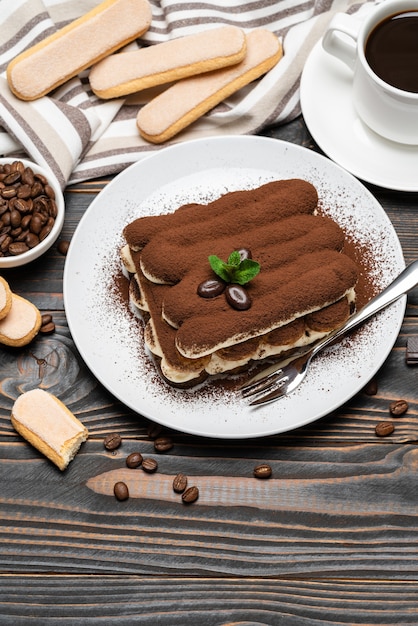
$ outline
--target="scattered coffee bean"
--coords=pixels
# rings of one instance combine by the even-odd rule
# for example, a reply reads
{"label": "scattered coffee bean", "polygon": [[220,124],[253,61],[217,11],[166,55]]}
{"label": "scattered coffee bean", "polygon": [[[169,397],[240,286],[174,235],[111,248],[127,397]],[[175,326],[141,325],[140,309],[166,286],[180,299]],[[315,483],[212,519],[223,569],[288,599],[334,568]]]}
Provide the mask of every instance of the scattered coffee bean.
{"label": "scattered coffee bean", "polygon": [[373,396],[377,394],[378,388],[377,379],[373,377],[367,384],[364,388],[364,392],[366,395]]}
{"label": "scattered coffee bean", "polygon": [[116,433],[112,433],[108,435],[107,435],[104,440],[104,447],[108,450],[114,450],[118,448],[121,444],[122,443],[122,439],[120,435]]}
{"label": "scattered coffee bean", "polygon": [[243,286],[236,284],[231,284],[226,287],[225,294],[226,299],[229,305],[233,308],[237,310],[248,310],[251,306],[251,299],[246,290]]}
{"label": "scattered coffee bean", "polygon": [[397,417],[401,416],[406,413],[409,407],[408,402],[404,400],[399,400],[392,402],[389,406],[389,410],[392,415]]}
{"label": "scattered coffee bean", "polygon": [[127,500],[129,497],[129,492],[128,487],[124,482],[120,481],[114,484],[114,494],[117,500],[122,501]]}
{"label": "scattered coffee bean", "polygon": [[382,437],[388,436],[394,432],[394,424],[391,422],[385,421],[387,422],[381,422],[376,425],[375,432],[377,436]]}
{"label": "scattered coffee bean", "polygon": [[55,325],[53,321],[52,315],[48,314],[43,314],[41,317],[41,322],[40,333],[45,334],[50,334],[54,332],[55,330]]}
{"label": "scattered coffee bean", "polygon": [[173,448],[173,441],[168,437],[160,437],[154,440],[154,447],[157,452],[166,452]]}
{"label": "scattered coffee bean", "polygon": [[213,298],[223,293],[224,289],[225,291],[226,284],[220,280],[214,279],[209,279],[204,281],[198,285],[197,292],[198,295],[203,298]]}
{"label": "scattered coffee bean", "polygon": [[184,492],[186,488],[188,483],[188,479],[187,478],[184,474],[180,473],[173,479],[173,489],[176,493],[180,493]]}
{"label": "scattered coffee bean", "polygon": [[143,460],[143,459],[142,455],[138,452],[134,452],[130,454],[129,454],[127,458],[126,459],[126,466],[129,468],[134,469],[140,466]]}
{"label": "scattered coffee bean", "polygon": [[158,463],[155,459],[151,458],[147,458],[143,460],[142,465],[142,469],[148,473],[152,473],[155,472],[158,468]]}
{"label": "scattered coffee bean", "polygon": [[51,323],[53,319],[51,314],[42,314],[41,317],[41,321],[42,325],[45,325]]}
{"label": "scattered coffee bean", "polygon": [[147,432],[149,438],[154,439],[155,439],[161,434],[162,430],[162,426],[159,424],[152,422],[151,421],[148,425]]}
{"label": "scattered coffee bean", "polygon": [[17,256],[26,252],[40,243],[51,231],[54,225],[57,214],[57,208],[54,191],[42,175],[34,173],[31,167],[25,167],[22,161],[13,161],[15,162],[0,165],[0,257]]}
{"label": "scattered coffee bean", "polygon": [[64,256],[67,254],[69,248],[70,242],[66,240],[60,240],[57,246],[57,248],[58,252]]}
{"label": "scattered coffee bean", "polygon": [[199,491],[197,487],[193,486],[186,489],[182,495],[182,501],[185,503],[192,503],[196,501],[198,499],[199,495]]}
{"label": "scattered coffee bean", "polygon": [[52,321],[48,324],[42,325],[40,329],[40,333],[45,334],[52,334],[55,330],[55,325]]}
{"label": "scattered coffee bean", "polygon": [[265,478],[269,478],[272,474],[272,467],[266,464],[259,464],[261,465],[256,466],[253,471],[255,477],[264,479]]}

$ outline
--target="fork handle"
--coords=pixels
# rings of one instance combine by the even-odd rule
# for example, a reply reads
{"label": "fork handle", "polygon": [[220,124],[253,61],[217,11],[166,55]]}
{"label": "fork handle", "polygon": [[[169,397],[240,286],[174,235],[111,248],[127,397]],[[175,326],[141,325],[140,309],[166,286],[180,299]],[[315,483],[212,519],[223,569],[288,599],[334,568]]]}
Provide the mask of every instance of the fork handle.
{"label": "fork handle", "polygon": [[323,341],[316,344],[312,351],[312,356],[335,341],[360,325],[369,318],[403,296],[418,284],[418,259],[407,267],[382,291],[368,302],[361,310],[356,313],[341,327],[326,337]]}

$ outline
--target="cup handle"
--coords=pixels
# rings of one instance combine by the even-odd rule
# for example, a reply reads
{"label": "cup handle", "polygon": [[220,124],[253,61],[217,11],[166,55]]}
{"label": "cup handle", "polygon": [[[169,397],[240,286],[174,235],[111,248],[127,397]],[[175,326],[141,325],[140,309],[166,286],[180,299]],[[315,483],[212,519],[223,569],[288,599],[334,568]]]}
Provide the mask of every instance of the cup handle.
{"label": "cup handle", "polygon": [[322,44],[324,50],[343,61],[353,71],[357,55],[356,46],[360,22],[346,14],[342,13],[337,13],[332,19],[323,37]]}

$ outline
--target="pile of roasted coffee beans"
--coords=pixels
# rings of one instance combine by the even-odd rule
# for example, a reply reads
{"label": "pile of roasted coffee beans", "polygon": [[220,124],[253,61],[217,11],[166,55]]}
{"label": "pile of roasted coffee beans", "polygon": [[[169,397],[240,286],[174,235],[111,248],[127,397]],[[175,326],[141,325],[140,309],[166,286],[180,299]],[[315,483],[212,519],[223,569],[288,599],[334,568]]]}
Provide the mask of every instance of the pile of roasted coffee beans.
{"label": "pile of roasted coffee beans", "polygon": [[44,176],[35,172],[21,161],[16,161],[6,164],[0,164],[0,257],[7,257],[20,255],[35,247],[48,236],[54,225],[57,214],[57,206],[55,200],[55,193],[52,187]]}

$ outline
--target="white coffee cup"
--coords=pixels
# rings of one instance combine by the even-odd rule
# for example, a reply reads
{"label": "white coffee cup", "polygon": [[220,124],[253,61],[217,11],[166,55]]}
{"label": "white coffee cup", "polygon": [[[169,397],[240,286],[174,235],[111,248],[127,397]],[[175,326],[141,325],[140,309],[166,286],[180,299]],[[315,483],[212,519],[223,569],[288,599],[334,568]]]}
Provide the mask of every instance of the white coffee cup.
{"label": "white coffee cup", "polygon": [[404,144],[418,145],[418,93],[397,88],[381,79],[371,68],[365,56],[365,50],[367,39],[376,26],[391,16],[408,12],[418,12],[418,0],[386,0],[373,6],[361,21],[358,16],[339,13],[334,16],[324,36],[322,45],[325,50],[345,63],[353,72],[352,98],[353,104],[360,119],[372,130],[387,139]]}

